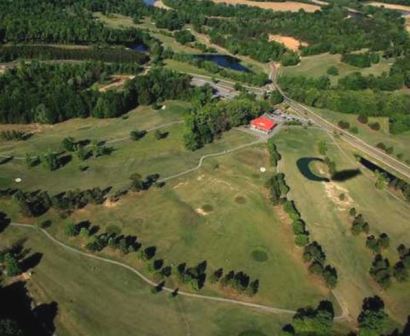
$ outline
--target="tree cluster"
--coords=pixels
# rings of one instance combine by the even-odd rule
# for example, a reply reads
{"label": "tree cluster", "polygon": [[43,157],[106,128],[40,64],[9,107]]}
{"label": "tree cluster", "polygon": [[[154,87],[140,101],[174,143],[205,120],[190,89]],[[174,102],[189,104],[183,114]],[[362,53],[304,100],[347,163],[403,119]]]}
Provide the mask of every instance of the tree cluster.
{"label": "tree cluster", "polygon": [[247,96],[240,96],[229,101],[220,101],[207,104],[205,106],[192,110],[190,114],[185,117],[185,124],[183,137],[186,148],[190,150],[195,150],[206,144],[210,143],[224,132],[234,127],[247,124],[254,118],[260,115],[268,109],[268,102]]}
{"label": "tree cluster", "polygon": [[330,265],[325,265],[326,256],[320,244],[315,241],[305,246],[303,255],[304,261],[309,263],[309,271],[313,274],[323,277],[324,281],[329,288],[335,288],[337,281],[338,277],[336,269]]}
{"label": "tree cluster", "polygon": [[297,313],[292,317],[292,323],[287,325],[282,328],[282,335],[309,335],[326,336],[332,334],[333,320],[335,315],[332,303],[329,301],[321,301],[316,308],[309,307],[303,308],[298,309]]}

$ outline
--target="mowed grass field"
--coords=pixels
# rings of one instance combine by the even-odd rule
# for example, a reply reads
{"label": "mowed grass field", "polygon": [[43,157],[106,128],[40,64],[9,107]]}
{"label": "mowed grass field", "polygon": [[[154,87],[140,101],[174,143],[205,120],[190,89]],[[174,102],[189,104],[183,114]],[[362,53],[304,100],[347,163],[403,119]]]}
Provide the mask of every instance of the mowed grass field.
{"label": "mowed grass field", "polygon": [[332,66],[334,66],[339,70],[339,75],[335,76],[328,76],[331,80],[332,84],[336,84],[338,79],[354,72],[359,72],[364,76],[372,74],[376,76],[380,75],[384,72],[388,72],[391,65],[388,60],[382,58],[378,64],[374,64],[368,68],[360,68],[341,62],[341,54],[336,54],[334,55],[327,53],[311,56],[301,58],[301,62],[297,65],[293,66],[281,67],[281,74],[292,76],[302,75],[310,77],[318,77],[327,75],[327,69]]}
{"label": "mowed grass field", "polygon": [[[226,133],[211,145],[194,152],[186,150],[183,144],[183,124],[179,123],[169,124],[175,122],[182,121],[184,113],[190,108],[188,104],[181,102],[165,102],[166,109],[157,111],[147,107],[140,107],[130,112],[127,119],[82,119],[72,120],[42,129],[25,142],[0,142],[1,154],[14,155],[16,158],[1,166],[0,183],[0,188],[17,187],[27,190],[47,190],[52,194],[77,188],[82,189],[97,187],[105,188],[111,186],[114,191],[128,185],[131,174],[138,173],[144,176],[151,174],[158,174],[162,177],[167,177],[196,166],[203,155],[224,151],[255,140],[254,136],[235,130]],[[85,161],[80,161],[74,152],[72,155],[72,160],[63,167],[51,172],[40,164],[36,167],[28,168],[24,159],[25,153],[36,154],[43,154],[50,150],[58,152],[62,150],[61,140],[69,136],[74,137],[77,141],[86,139],[106,142],[106,146],[111,147],[115,150],[109,155],[96,158],[92,157]],[[149,132],[146,136],[138,141],[132,141],[129,136],[131,130],[145,130],[161,126],[165,125],[160,131],[169,133],[165,139],[157,140],[153,132]],[[81,164],[90,167],[85,171],[80,171]],[[14,181],[18,176],[23,181],[18,184]]]}
{"label": "mowed grass field", "polygon": [[[320,140],[327,140],[329,144],[329,156],[336,162],[338,170],[357,168],[357,162],[354,161],[352,152],[342,151],[330,141],[329,137],[319,130],[291,129],[293,130],[279,134],[276,142],[283,157],[279,170],[285,172],[287,182],[291,189],[290,197],[296,201],[297,206],[306,222],[312,237],[322,245],[327,255],[328,261],[336,266],[339,276],[339,284],[334,293],[339,297],[342,304],[346,306],[352,316],[356,317],[359,312],[363,298],[376,294],[382,297],[391,316],[398,321],[404,323],[409,313],[410,283],[398,283],[394,280],[392,287],[385,291],[381,290],[368,274],[373,257],[369,250],[365,246],[366,235],[353,236],[350,231],[352,219],[348,214],[349,208],[354,207],[363,214],[370,225],[370,230],[372,234],[388,233],[391,239],[391,247],[383,254],[388,257],[392,265],[398,261],[398,255],[395,249],[401,243],[408,243],[410,239],[410,234],[408,230],[408,216],[410,209],[410,205],[396,198],[385,190],[377,190],[374,185],[374,177],[363,169],[361,175],[347,181],[326,183],[307,180],[300,172],[295,163],[302,157],[319,157],[317,145]],[[341,202],[338,196],[345,193],[346,201]],[[319,170],[324,168],[315,167]]]}
{"label": "mowed grass field", "polygon": [[53,244],[38,232],[10,227],[2,233],[1,245],[13,243],[21,239],[25,240],[24,247],[35,253],[42,253],[43,257],[32,273],[27,285],[36,304],[57,302],[58,311],[54,321],[57,335],[67,336],[71,335],[88,336],[163,335],[251,335],[266,336],[278,333],[281,327],[289,321],[291,317],[270,314],[243,307],[209,301],[204,301],[182,297],[171,298],[166,293],[152,294],[149,287],[135,275],[128,271],[113,265],[106,264],[67,252]]}
{"label": "mowed grass field", "polygon": [[[90,206],[73,214],[70,220],[76,222],[87,220],[100,227],[102,231],[108,226],[114,224],[120,227],[124,234],[137,235],[145,246],[155,245],[158,249],[158,256],[174,266],[184,261],[189,265],[195,265],[202,261],[207,260],[209,272],[221,267],[226,271],[232,270],[243,271],[261,282],[260,292],[251,301],[290,309],[294,309],[307,304],[313,304],[321,298],[331,295],[314,278],[310,277],[301,260],[301,251],[294,247],[289,227],[279,219],[270,203],[263,185],[267,176],[259,172],[260,167],[269,167],[264,144],[206,161],[203,168],[194,173],[168,182],[166,186],[160,189],[154,188],[144,193],[125,196],[119,202],[109,206]],[[61,239],[65,238],[60,225],[51,229],[54,234]],[[266,260],[261,261],[255,260],[254,254],[261,250]],[[217,287],[206,287],[205,292],[221,294]],[[135,260],[130,257],[129,262],[138,266]],[[238,298],[249,300],[246,296]]]}

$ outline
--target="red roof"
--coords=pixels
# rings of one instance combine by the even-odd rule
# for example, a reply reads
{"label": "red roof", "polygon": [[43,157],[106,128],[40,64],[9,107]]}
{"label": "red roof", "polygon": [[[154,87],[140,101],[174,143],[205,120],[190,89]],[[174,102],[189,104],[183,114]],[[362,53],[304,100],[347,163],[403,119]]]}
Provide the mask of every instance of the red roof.
{"label": "red roof", "polygon": [[251,121],[251,125],[256,128],[266,131],[270,131],[271,130],[277,125],[276,122],[264,116],[261,116]]}

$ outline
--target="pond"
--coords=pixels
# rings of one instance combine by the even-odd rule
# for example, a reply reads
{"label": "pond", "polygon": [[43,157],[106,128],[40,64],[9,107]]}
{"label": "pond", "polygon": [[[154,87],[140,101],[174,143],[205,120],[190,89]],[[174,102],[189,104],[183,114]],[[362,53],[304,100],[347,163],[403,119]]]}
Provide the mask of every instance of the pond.
{"label": "pond", "polygon": [[130,45],[129,48],[135,51],[140,52],[147,52],[149,50],[148,46],[147,46],[143,43],[137,43],[139,44]]}
{"label": "pond", "polygon": [[225,68],[242,72],[249,72],[249,69],[241,64],[239,59],[236,58],[228,55],[210,54],[201,54],[199,55],[195,55],[195,58],[206,61],[209,61],[214,63],[221,67]]}
{"label": "pond", "polygon": [[156,1],[157,0],[143,0],[146,5],[153,6]]}

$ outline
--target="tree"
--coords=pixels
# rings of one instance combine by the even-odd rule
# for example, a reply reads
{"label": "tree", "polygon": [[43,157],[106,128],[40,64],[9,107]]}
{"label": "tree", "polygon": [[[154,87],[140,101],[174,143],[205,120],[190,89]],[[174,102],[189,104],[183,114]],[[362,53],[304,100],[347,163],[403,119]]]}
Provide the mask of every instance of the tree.
{"label": "tree", "polygon": [[297,313],[293,317],[291,326],[286,328],[292,330],[294,335],[306,335],[325,336],[332,334],[332,328],[334,316],[334,311],[332,303],[329,301],[321,301],[316,308],[309,307],[298,309]]}
{"label": "tree", "polygon": [[65,226],[64,231],[67,236],[72,237],[78,235],[79,231],[78,232],[78,227],[73,223],[67,223]]}
{"label": "tree", "polygon": [[318,147],[319,152],[322,156],[326,156],[328,150],[328,146],[326,141],[323,140],[319,142]]}
{"label": "tree", "polygon": [[7,275],[13,277],[11,276],[16,276],[22,273],[22,270],[16,257],[11,253],[6,253],[5,257],[4,258],[5,270]]}
{"label": "tree", "polygon": [[358,336],[378,336],[382,335],[386,328],[388,317],[384,310],[384,302],[377,296],[369,297],[364,299],[361,312],[358,317],[359,329]]}
{"label": "tree", "polygon": [[131,190],[135,192],[138,192],[144,189],[144,183],[140,174],[136,173],[130,176],[131,182]]}
{"label": "tree", "polygon": [[368,122],[368,117],[366,115],[360,114],[357,119],[360,123],[365,124],[369,123]]}
{"label": "tree", "polygon": [[137,141],[144,137],[146,133],[146,131],[145,130],[139,131],[141,130],[134,130],[130,132],[130,136],[132,140]]}
{"label": "tree", "polygon": [[284,98],[282,94],[277,90],[274,90],[270,93],[269,100],[272,105],[276,105],[282,103],[284,100]]}
{"label": "tree", "polygon": [[336,76],[340,73],[339,72],[336,66],[330,66],[327,70],[327,74],[334,76]]}
{"label": "tree", "polygon": [[70,137],[67,137],[63,139],[62,144],[63,148],[67,151],[69,152],[73,152],[75,151],[77,147],[77,143],[75,142],[74,138]]}
{"label": "tree", "polygon": [[42,156],[42,162],[46,168],[50,170],[51,171],[53,171],[59,168],[60,167],[60,163],[58,157],[58,156],[55,152],[51,152],[51,151]]}
{"label": "tree", "polygon": [[0,318],[0,335],[5,336],[24,336],[24,332],[23,331],[16,321],[6,318]]}

